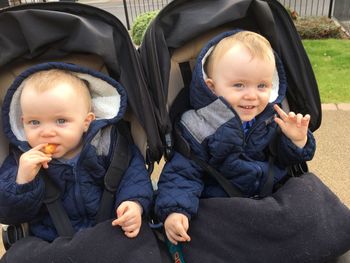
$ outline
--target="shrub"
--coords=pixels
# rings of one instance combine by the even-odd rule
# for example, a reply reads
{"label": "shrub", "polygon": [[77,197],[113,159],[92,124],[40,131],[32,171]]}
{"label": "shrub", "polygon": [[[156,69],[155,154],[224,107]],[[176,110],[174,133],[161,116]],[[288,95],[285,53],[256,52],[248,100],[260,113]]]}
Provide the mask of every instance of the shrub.
{"label": "shrub", "polygon": [[135,20],[131,29],[131,37],[135,45],[140,45],[141,43],[146,30],[151,22],[155,17],[158,14],[159,10],[154,11],[146,12],[138,16]]}
{"label": "shrub", "polygon": [[301,38],[304,39],[315,39],[336,38],[343,38],[344,35],[340,26],[336,25],[334,21],[326,17],[311,17],[307,18],[299,18],[293,21]]}

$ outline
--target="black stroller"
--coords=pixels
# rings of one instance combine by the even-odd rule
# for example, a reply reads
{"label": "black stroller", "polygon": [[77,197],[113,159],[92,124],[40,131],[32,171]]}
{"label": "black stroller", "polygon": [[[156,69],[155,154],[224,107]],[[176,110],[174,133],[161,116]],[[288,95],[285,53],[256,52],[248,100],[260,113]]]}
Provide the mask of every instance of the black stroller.
{"label": "black stroller", "polygon": [[[311,128],[315,131],[321,123],[320,106],[316,82],[304,51],[287,15],[275,1],[229,0],[185,1],[173,1],[159,14],[146,35],[145,41],[140,49],[143,66],[139,54],[135,49],[124,26],[113,15],[93,7],[74,3],[46,3],[21,6],[0,10],[0,84],[1,103],[6,90],[15,76],[29,65],[49,61],[62,61],[80,65],[104,72],[121,83],[127,90],[129,101],[127,119],[131,124],[132,137],[141,150],[151,170],[153,162],[161,159],[164,147],[166,155],[170,159],[173,143],[171,136],[172,119],[168,111],[178,93],[184,85],[184,80],[189,79],[190,70],[176,71],[177,75],[171,74],[173,66],[180,65],[188,69],[189,57],[195,58],[199,49],[189,56],[179,52],[187,45],[191,47],[194,39],[203,37],[202,43],[218,32],[238,27],[260,32],[267,36],[283,60],[290,76],[289,85],[293,87],[288,95],[289,108],[311,113],[313,121]],[[326,189],[316,198],[305,200],[305,193],[297,190],[299,182],[317,189],[323,185],[311,175],[306,178],[294,178],[285,187],[283,194],[277,193],[271,198],[259,201],[262,207],[271,207],[270,212],[249,213],[256,200],[231,198],[227,203],[220,200],[202,200],[200,214],[191,227],[192,242],[182,248],[187,262],[273,262],[308,262],[300,260],[310,250],[309,262],[322,262],[337,256],[349,249],[349,211]],[[146,221],[137,239],[128,239],[111,230],[109,220],[80,233],[73,238],[60,237],[50,244],[31,237],[18,241],[15,252],[7,254],[4,262],[146,262],[170,262],[165,246],[157,240]],[[295,223],[296,217],[288,218],[296,203],[305,202],[315,206],[312,211],[316,215],[300,214],[309,218],[302,226]],[[303,234],[311,233],[313,229],[323,229],[329,236],[328,242],[322,242],[312,250],[305,244]],[[231,216],[232,207],[236,208],[235,213],[250,217],[262,215],[265,221],[249,230],[244,221],[240,224],[230,219],[243,219]],[[1,145],[0,158],[1,163],[7,154],[8,142],[0,132]],[[233,230],[227,233],[237,238],[227,240],[227,236],[221,234],[227,225]],[[278,229],[283,229],[283,235],[277,231],[276,225],[269,227],[268,219],[279,221]],[[223,210],[228,212],[220,223],[213,219],[221,216]],[[334,239],[343,244],[336,247],[328,246]],[[329,206],[323,208],[324,200],[320,198],[328,198]],[[294,245],[304,245],[296,254]],[[176,117],[184,108],[180,108],[172,113]],[[332,226],[324,230],[326,218]],[[314,218],[319,216],[321,220],[316,226]],[[318,231],[314,237],[311,243],[320,236]],[[307,169],[303,164],[295,170]],[[183,79],[180,72],[187,72]],[[238,224],[237,232],[232,232]],[[260,232],[262,224],[265,231]],[[339,215],[335,219],[332,214]],[[283,38],[283,48],[280,44]]]}
{"label": "black stroller", "polygon": [[[177,0],[172,2],[159,13],[146,32],[140,51],[150,90],[156,105],[158,127],[165,149],[165,159],[170,160],[174,149],[183,152],[183,144],[179,146],[173,132],[173,123],[189,106],[189,96],[187,88],[190,84],[192,71],[196,58],[204,43],[221,32],[238,29],[254,31],[263,35],[268,39],[283,62],[288,82],[287,99],[282,104],[285,109],[311,115],[310,129],[314,131],[321,125],[321,105],[316,81],[309,61],[298,34],[290,17],[282,5],[275,0],[197,0],[191,1]],[[313,174],[308,172],[307,163],[302,163],[291,169],[290,178],[281,188],[270,196],[259,200],[244,198],[224,198],[202,199],[199,208],[198,216],[191,221],[189,233],[192,242],[182,244],[185,262],[325,262],[332,260],[350,249],[349,210]],[[315,193],[306,192],[306,188],[312,188]],[[335,227],[331,230],[327,224],[331,223]],[[338,210],[334,214],[333,205]]]}
{"label": "black stroller", "polygon": [[[128,106],[125,118],[130,124],[134,143],[138,146],[148,163],[148,169],[152,169],[153,160],[160,160],[162,146],[157,127],[153,102],[148,90],[139,55],[133,45],[126,29],[118,19],[109,13],[91,6],[73,3],[61,3],[51,3],[29,4],[0,10],[0,43],[1,106],[6,91],[16,76],[31,65],[47,62],[64,62],[78,65],[105,73],[123,85],[128,93]],[[125,262],[159,262],[159,254],[153,234],[148,228],[146,221],[137,241],[128,240],[121,235],[116,234],[111,231],[110,222],[101,224],[89,230],[80,232],[74,239],[63,237],[51,243],[38,240],[33,237],[23,238],[24,232],[23,225],[15,226],[11,225],[4,229],[4,238],[8,246],[12,244],[19,239],[2,260],[8,262],[61,262],[65,262],[69,259],[76,262],[110,262],[115,259]],[[8,154],[9,144],[1,131],[1,141],[0,164]],[[102,240],[107,240],[111,247],[107,248],[103,244]],[[130,253],[132,247],[138,247],[134,251]],[[27,247],[30,242],[33,246]],[[111,240],[109,235],[114,236]],[[107,186],[112,186],[107,182]]]}

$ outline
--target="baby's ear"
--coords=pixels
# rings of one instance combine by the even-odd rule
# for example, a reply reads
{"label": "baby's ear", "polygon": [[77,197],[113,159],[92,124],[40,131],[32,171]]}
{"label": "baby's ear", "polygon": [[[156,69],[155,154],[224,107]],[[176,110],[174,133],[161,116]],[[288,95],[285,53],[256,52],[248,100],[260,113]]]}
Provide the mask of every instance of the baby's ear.
{"label": "baby's ear", "polygon": [[88,129],[92,121],[95,120],[95,114],[93,112],[89,112],[86,117],[84,123],[85,124],[84,131],[86,132]]}
{"label": "baby's ear", "polygon": [[213,80],[209,78],[205,79],[205,82],[209,89],[215,94],[215,88]]}

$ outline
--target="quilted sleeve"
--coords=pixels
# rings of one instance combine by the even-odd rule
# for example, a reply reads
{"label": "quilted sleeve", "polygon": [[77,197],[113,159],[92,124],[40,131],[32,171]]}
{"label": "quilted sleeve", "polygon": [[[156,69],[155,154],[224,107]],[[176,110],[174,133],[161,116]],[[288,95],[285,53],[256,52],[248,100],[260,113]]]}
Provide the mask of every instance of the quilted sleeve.
{"label": "quilted sleeve", "polygon": [[143,212],[147,214],[150,210],[152,204],[153,198],[153,190],[150,177],[146,168],[144,160],[140,152],[136,146],[132,146],[132,158],[130,164],[128,168],[125,172],[121,181],[118,188],[116,196],[116,202],[115,206],[117,207],[124,201],[136,201],[140,203],[143,208]]}
{"label": "quilted sleeve", "polygon": [[31,221],[37,214],[42,205],[42,201],[44,197],[44,184],[39,174],[31,183],[21,184],[22,185],[16,183],[16,177],[18,168],[16,160],[10,155],[4,162],[0,169],[0,222],[6,224],[16,224]]}
{"label": "quilted sleeve", "polygon": [[201,179],[201,174],[202,174],[195,164],[180,154],[176,152],[175,153],[171,160],[167,162],[160,176],[155,204],[155,212],[159,219],[159,220],[164,221],[169,214],[173,212],[177,212],[185,214],[189,219],[197,213],[199,198],[203,189],[203,183]]}
{"label": "quilted sleeve", "polygon": [[308,137],[306,145],[302,148],[297,147],[299,146],[294,145],[292,141],[284,135],[282,134],[279,146],[277,153],[277,160],[281,165],[286,166],[297,164],[302,162],[309,161],[313,158],[316,148],[316,144],[315,139],[311,131],[308,131]]}

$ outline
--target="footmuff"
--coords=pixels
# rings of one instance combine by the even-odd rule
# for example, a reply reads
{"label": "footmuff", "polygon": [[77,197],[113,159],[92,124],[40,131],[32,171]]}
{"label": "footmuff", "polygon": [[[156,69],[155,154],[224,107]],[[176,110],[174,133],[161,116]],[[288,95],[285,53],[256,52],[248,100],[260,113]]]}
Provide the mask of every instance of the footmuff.
{"label": "footmuff", "polygon": [[47,242],[35,237],[27,237],[15,243],[7,253],[3,257],[0,262],[7,263],[46,263],[50,262],[55,263],[69,263],[73,262],[96,263],[108,263],[113,262],[118,263],[126,263],[145,262],[160,263],[162,262],[156,239],[153,233],[148,226],[145,220],[139,234],[136,238],[132,239],[126,237],[120,228],[115,228],[111,226],[111,221],[105,221],[92,228],[82,231],[76,234],[73,239],[62,237],[57,238],[51,243]]}
{"label": "footmuff", "polygon": [[281,263],[304,263],[308,262],[319,263],[327,262],[340,256],[350,249],[350,211],[313,173],[307,173],[302,176],[289,179],[284,186],[271,196],[258,200],[247,198],[223,198],[201,199],[199,209],[198,216],[191,221],[189,233],[192,241],[183,244],[183,251],[186,262],[210,262]]}

